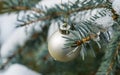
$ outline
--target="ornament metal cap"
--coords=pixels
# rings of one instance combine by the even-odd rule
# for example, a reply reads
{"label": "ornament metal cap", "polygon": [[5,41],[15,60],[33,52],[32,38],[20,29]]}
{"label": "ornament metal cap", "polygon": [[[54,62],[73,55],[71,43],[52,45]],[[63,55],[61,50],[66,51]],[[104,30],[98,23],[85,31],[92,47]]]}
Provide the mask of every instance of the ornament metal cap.
{"label": "ornament metal cap", "polygon": [[69,34],[70,25],[67,25],[67,23],[62,24],[64,25],[60,25],[59,29],[60,33],[65,35]]}

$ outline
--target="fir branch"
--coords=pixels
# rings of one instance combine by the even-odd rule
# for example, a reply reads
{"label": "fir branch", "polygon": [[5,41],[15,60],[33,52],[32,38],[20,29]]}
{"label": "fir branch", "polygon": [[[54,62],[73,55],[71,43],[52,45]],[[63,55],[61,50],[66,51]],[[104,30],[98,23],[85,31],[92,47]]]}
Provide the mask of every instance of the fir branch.
{"label": "fir branch", "polygon": [[[60,17],[62,15],[67,15],[68,16],[76,12],[84,11],[87,10],[91,10],[99,8],[108,8],[108,5],[104,4],[100,4],[102,5],[92,6],[90,6],[76,9],[74,10],[72,10],[65,12],[60,11],[62,12],[53,12],[49,14],[48,12],[48,15],[42,18],[38,18],[38,19],[34,21],[30,21],[26,23],[25,23],[22,25],[20,26],[23,26],[33,23],[45,20],[49,20],[53,18]],[[46,12],[43,11],[39,11],[44,13]],[[36,10],[38,9],[33,9]]]}
{"label": "fir branch", "polygon": [[68,12],[68,14],[70,14],[76,12],[88,10],[91,10],[99,8],[109,8],[108,5],[104,4],[100,4],[100,5],[95,6],[91,5],[93,6],[90,6],[86,7],[88,6],[85,7],[76,9]]}
{"label": "fir branch", "polygon": [[116,61],[117,63],[116,59],[118,55],[118,51],[120,50],[120,41],[119,37],[120,37],[119,31],[117,32],[115,32],[115,38],[113,38],[113,39],[109,44],[106,50],[106,52],[103,58],[103,61],[101,65],[98,70],[99,71],[95,74],[98,75],[111,75],[109,74],[113,73],[114,68],[112,68],[116,66]]}
{"label": "fir branch", "polygon": [[112,71],[116,61],[114,60],[118,55],[119,49],[120,51],[120,42],[119,42],[115,53],[112,60],[108,69],[106,75],[110,75],[111,71]]}
{"label": "fir branch", "polygon": [[51,18],[50,16],[47,16],[43,18],[40,18],[34,21],[30,21],[25,23],[19,26],[24,26],[29,25],[33,23],[35,23],[41,21],[47,20]]}
{"label": "fir branch", "polygon": [[[91,10],[99,8],[109,8],[107,4],[100,4],[96,6],[91,5],[93,6],[88,6],[80,8],[78,8],[74,10],[69,11],[65,13],[66,12],[56,12],[56,14],[58,14],[58,13],[61,14],[65,15],[69,15],[75,12],[83,11],[87,10]],[[19,11],[24,10],[24,11],[31,10],[36,12],[39,13],[43,12],[41,13],[45,13],[45,12],[39,9],[34,7],[35,8],[31,8],[26,6],[13,6],[8,9],[12,8],[10,9]],[[57,16],[57,15],[56,15],[56,16]]]}

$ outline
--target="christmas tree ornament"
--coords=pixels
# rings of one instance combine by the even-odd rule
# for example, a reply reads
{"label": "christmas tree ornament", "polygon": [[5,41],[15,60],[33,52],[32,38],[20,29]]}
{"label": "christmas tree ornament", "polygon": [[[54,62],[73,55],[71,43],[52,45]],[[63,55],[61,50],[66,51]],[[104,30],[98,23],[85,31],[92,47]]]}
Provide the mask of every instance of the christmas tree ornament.
{"label": "christmas tree ornament", "polygon": [[48,49],[50,54],[54,59],[58,61],[65,62],[70,61],[77,57],[79,54],[79,50],[81,49],[77,48],[75,51],[74,48],[70,47],[69,48],[65,48],[65,44],[67,43],[66,40],[67,39],[62,37],[71,37],[72,39],[73,35],[73,34],[68,31],[70,28],[70,26],[65,24],[63,25],[61,25],[59,30],[58,30],[54,33],[53,34],[48,40]]}
{"label": "christmas tree ornament", "polygon": [[112,4],[112,8],[116,11],[116,14],[120,15],[120,0],[114,0]]}

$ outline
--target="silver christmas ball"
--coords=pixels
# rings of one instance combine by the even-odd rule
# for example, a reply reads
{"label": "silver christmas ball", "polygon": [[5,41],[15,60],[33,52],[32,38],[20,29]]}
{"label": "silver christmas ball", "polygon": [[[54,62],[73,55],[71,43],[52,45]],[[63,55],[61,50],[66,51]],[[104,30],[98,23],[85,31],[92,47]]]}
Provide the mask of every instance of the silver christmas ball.
{"label": "silver christmas ball", "polygon": [[63,45],[67,43],[65,38],[62,37],[73,37],[73,34],[70,33],[66,35],[67,34],[62,34],[59,30],[57,31],[54,33],[53,34],[48,40],[48,49],[50,54],[55,60],[63,62],[71,61],[72,60],[78,56],[80,52],[80,49],[79,48],[73,52],[72,52],[74,48],[70,48],[72,47],[65,49],[65,45]]}

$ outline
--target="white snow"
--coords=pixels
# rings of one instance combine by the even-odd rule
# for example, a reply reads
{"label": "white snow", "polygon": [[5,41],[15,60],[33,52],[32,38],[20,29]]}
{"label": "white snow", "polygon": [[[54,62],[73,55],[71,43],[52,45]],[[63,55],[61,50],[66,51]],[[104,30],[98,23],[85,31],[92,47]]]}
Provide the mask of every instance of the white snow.
{"label": "white snow", "polygon": [[[38,25],[36,29],[36,25],[31,24],[33,25],[29,25],[26,27],[27,26],[20,27],[15,30],[14,29],[14,33],[13,31],[10,36],[8,37],[10,38],[5,39],[6,41],[2,44],[1,49],[1,56],[3,59],[3,63],[5,59],[6,62],[6,59],[14,54],[19,48],[24,46],[26,42],[27,41],[31,38],[32,34],[36,33],[34,32],[42,31],[42,29],[38,28],[41,27],[39,23],[39,26]],[[6,31],[5,33],[7,33]]]}
{"label": "white snow", "polygon": [[0,75],[41,75],[41,74],[34,71],[30,69],[23,65],[19,64],[13,64],[9,66],[8,69],[7,69],[4,71],[0,72]]}
{"label": "white snow", "polygon": [[112,26],[114,22],[113,18],[112,17],[107,15],[107,16],[102,17],[95,20],[95,24],[96,22],[98,26],[99,24],[99,28],[100,27],[104,29],[106,29]]}
{"label": "white snow", "polygon": [[[15,30],[16,20],[17,15],[13,14],[2,14],[4,15],[0,15],[0,42],[1,44],[5,42],[6,39],[8,39],[12,32]],[[6,16],[8,17],[5,17]]]}
{"label": "white snow", "polygon": [[112,4],[112,8],[115,10],[118,15],[120,15],[120,0],[114,0]]}
{"label": "white snow", "polygon": [[12,55],[13,55],[14,51],[18,49],[17,48],[24,46],[25,42],[26,40],[27,42],[27,39],[31,36],[27,34],[26,35],[25,27],[21,27],[21,28],[16,29],[9,38],[10,39],[6,39],[6,42],[2,45],[1,50],[1,56],[2,58],[9,57]]}

